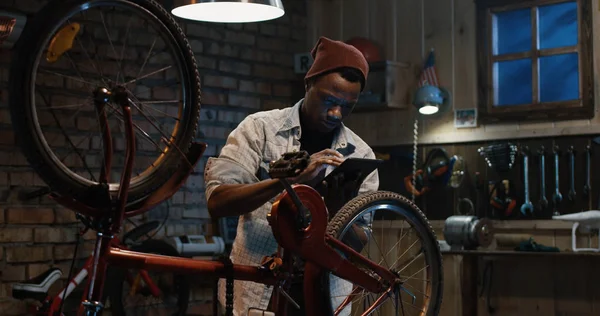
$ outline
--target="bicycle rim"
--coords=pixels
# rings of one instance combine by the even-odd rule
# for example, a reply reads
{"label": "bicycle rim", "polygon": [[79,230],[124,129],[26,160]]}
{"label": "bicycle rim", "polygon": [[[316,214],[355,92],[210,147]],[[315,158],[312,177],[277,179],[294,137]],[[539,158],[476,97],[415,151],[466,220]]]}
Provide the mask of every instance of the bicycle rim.
{"label": "bicycle rim", "polygon": [[[29,96],[15,97],[10,104],[14,124],[20,126],[19,137],[26,156],[45,182],[55,191],[63,195],[72,195],[86,203],[87,190],[98,182],[104,155],[98,117],[93,118],[90,109],[94,110],[90,93],[96,88],[105,87],[110,89],[119,85],[126,87],[131,100],[136,139],[135,169],[130,182],[130,202],[144,197],[165,182],[182,160],[195,134],[199,110],[199,79],[192,52],[181,30],[164,9],[154,1],[91,0],[87,1],[62,1],[51,3],[45,16],[35,19],[32,26],[46,25],[47,33],[39,34],[22,46],[18,64],[30,70],[28,75],[15,75],[16,85],[27,89]],[[106,109],[113,138],[113,163],[109,191],[116,194],[124,159],[125,145],[123,115],[118,105],[109,103]],[[61,48],[61,42],[69,42],[69,29],[74,33],[69,49]],[[116,36],[111,31],[110,22],[121,23]],[[152,42],[140,35],[132,36],[141,32],[156,35]],[[47,128],[50,120],[57,124],[60,130]],[[142,57],[140,51],[149,47],[147,54]],[[58,51],[60,59],[52,58]],[[173,83],[180,86],[171,90]],[[11,69],[11,75],[19,70]],[[64,86],[56,85],[60,81]]]}
{"label": "bicycle rim", "polygon": [[[371,311],[374,315],[436,315],[440,307],[442,296],[442,269],[441,256],[435,237],[425,216],[407,200],[394,193],[380,191],[356,198],[339,211],[331,221],[328,229],[329,233],[361,253],[365,257],[393,271],[404,282],[391,290],[390,296],[384,297],[383,303]],[[328,272],[323,277],[324,288],[330,293],[326,302],[332,315],[361,315],[372,308],[383,293],[370,293]],[[376,274],[366,267],[358,266],[364,271],[377,278]]]}

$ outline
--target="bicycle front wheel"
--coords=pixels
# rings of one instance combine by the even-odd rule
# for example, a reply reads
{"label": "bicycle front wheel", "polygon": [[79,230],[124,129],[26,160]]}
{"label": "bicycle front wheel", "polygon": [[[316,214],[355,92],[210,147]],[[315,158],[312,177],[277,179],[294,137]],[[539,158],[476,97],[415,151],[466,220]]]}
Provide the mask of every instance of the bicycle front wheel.
{"label": "bicycle front wheel", "polygon": [[[351,283],[336,276],[329,272],[324,275],[324,289],[330,293],[325,302],[332,315],[361,315],[375,307],[376,315],[407,315],[432,316],[438,314],[442,302],[443,280],[442,259],[436,237],[425,215],[411,202],[399,194],[383,191],[379,191],[359,196],[350,201],[333,217],[328,226],[327,233],[359,252],[365,257],[392,271],[402,282],[398,285],[394,285],[387,296],[382,293],[372,293],[356,287]],[[356,262],[357,266],[376,278],[376,274],[367,267]],[[383,302],[380,306],[376,304],[383,294]]]}
{"label": "bicycle front wheel", "polygon": [[[136,139],[136,154],[128,198],[129,203],[142,199],[161,186],[184,160],[197,128],[200,105],[200,80],[192,49],[182,30],[170,14],[154,0],[62,0],[49,2],[27,25],[16,48],[10,71],[10,111],[18,143],[30,164],[52,191],[64,196],[70,196],[92,207],[97,197],[89,189],[102,181],[103,175],[107,174],[110,194],[117,195],[125,158],[125,126],[123,110],[116,100],[110,99],[99,109],[94,91],[125,91],[131,108]],[[111,147],[113,154],[111,171],[103,171],[105,151]],[[104,128],[110,129],[112,144],[108,147],[103,145]],[[108,125],[104,126],[99,117],[108,117]]]}

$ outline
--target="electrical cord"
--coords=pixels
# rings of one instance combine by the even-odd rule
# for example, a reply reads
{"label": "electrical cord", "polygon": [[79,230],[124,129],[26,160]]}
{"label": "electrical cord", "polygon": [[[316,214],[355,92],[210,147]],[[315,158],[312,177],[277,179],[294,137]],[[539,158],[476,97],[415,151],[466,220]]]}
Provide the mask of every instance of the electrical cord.
{"label": "electrical cord", "polygon": [[[415,119],[413,131],[413,153],[412,184],[413,188],[416,188],[416,182],[417,160],[417,152],[418,136],[418,115]],[[415,195],[414,190],[411,190],[412,197],[412,201],[414,204],[415,200]]]}
{"label": "electrical cord", "polygon": [[[145,236],[149,239],[152,239],[164,226],[169,217],[170,213],[170,200],[166,200],[166,204],[167,210],[166,214],[161,223],[154,231],[152,234],[146,233],[145,232]],[[129,218],[124,219],[130,223],[130,224],[134,226],[134,229],[140,226],[133,222],[130,218]]]}

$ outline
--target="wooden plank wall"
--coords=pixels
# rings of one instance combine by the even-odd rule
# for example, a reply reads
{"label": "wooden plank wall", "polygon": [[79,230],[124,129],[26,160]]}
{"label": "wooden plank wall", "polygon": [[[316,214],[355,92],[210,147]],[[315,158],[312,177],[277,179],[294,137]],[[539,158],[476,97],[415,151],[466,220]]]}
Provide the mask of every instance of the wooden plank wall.
{"label": "wooden plank wall", "polygon": [[[441,84],[451,93],[453,109],[475,108],[477,104],[476,83],[475,5],[473,0],[309,0],[309,30],[307,35],[308,47],[312,46],[321,35],[340,40],[347,40],[355,36],[367,37],[379,44],[386,60],[410,63],[419,68],[431,47],[436,51],[436,65]],[[600,114],[591,120],[527,123],[497,124],[468,129],[454,129],[452,108],[444,114],[436,118],[419,118],[419,140],[423,143],[451,143],[561,135],[572,135],[600,133]],[[413,141],[413,123],[417,113],[411,106],[407,110],[373,113],[355,113],[345,122],[370,144],[379,146],[409,144]],[[594,78],[598,78],[600,63],[600,54],[594,54]],[[600,15],[594,13],[593,30],[600,30]],[[600,48],[600,31],[594,34],[594,48]],[[593,11],[598,12],[598,2],[593,0]]]}
{"label": "wooden plank wall", "polygon": [[[322,35],[341,40],[347,40],[354,36],[368,37],[380,45],[386,60],[411,63],[415,67],[420,67],[427,52],[432,48],[436,51],[436,65],[442,86],[450,91],[453,109],[473,108],[477,105],[476,80],[475,4],[473,0],[308,0],[309,16],[308,48]],[[432,194],[420,205],[430,219],[442,220],[455,213],[455,206],[459,197],[469,197],[475,203],[477,195],[473,185],[474,172],[481,172],[485,181],[507,178],[516,184],[522,204],[522,174],[520,163],[508,174],[499,175],[485,165],[483,158],[477,154],[477,148],[499,140],[510,140],[517,144],[526,144],[535,152],[541,144],[550,150],[555,143],[565,149],[572,144],[578,149],[576,169],[577,193],[581,192],[583,184],[583,149],[593,138],[584,134],[600,133],[600,114],[591,120],[486,125],[471,129],[455,129],[453,125],[453,112],[451,110],[436,118],[418,118],[419,139],[418,156],[420,161],[431,148],[442,145],[450,155],[459,154],[466,158],[468,174],[462,187],[456,190],[446,189]],[[492,275],[491,304],[495,309],[494,313],[488,313],[484,298],[477,298],[478,315],[600,315],[600,274],[597,269],[600,259],[593,257],[568,256],[552,258],[513,257],[495,261]],[[403,193],[402,178],[411,172],[413,132],[416,111],[408,106],[408,110],[374,113],[353,113],[346,123],[379,152],[393,157],[380,171],[383,188]],[[444,300],[441,315],[472,315],[463,313],[464,294],[461,283],[463,257],[459,256],[444,256],[445,281]],[[517,221],[507,226],[511,232],[522,232],[532,234],[537,242],[565,250],[570,248],[570,226],[540,229],[536,221]],[[592,164],[592,195],[585,199],[579,199],[574,203],[562,203],[559,210],[563,213],[580,211],[595,207],[600,190],[600,174]],[[536,177],[537,159],[532,159],[531,195],[534,205],[539,197],[539,182]],[[566,156],[562,156],[560,170],[561,183],[560,188],[563,195],[568,191],[568,163]],[[546,159],[546,186],[549,199],[553,188],[553,166],[550,154]],[[599,78],[600,55],[594,53],[594,78]],[[593,29],[600,30],[600,14],[594,14]],[[594,49],[600,49],[600,31],[594,34]],[[482,282],[481,271],[485,265],[481,262],[477,265],[478,273],[477,282]],[[582,238],[582,246],[589,241],[597,247],[597,239]],[[441,223],[436,229],[439,238],[443,240]],[[593,0],[593,12],[599,11],[599,3]],[[546,212],[540,218],[550,218],[550,213]]]}

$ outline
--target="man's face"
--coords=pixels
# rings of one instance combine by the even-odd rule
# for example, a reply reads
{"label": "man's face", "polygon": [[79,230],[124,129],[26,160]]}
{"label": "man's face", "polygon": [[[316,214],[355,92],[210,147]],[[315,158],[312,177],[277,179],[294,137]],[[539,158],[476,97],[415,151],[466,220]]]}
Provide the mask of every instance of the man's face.
{"label": "man's face", "polygon": [[307,87],[304,103],[302,109],[303,117],[306,123],[306,128],[317,131],[326,133],[331,131],[338,127],[346,117],[350,114],[358,99],[361,88],[361,82],[351,82],[345,79],[337,72],[333,72],[319,78]]}

